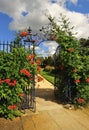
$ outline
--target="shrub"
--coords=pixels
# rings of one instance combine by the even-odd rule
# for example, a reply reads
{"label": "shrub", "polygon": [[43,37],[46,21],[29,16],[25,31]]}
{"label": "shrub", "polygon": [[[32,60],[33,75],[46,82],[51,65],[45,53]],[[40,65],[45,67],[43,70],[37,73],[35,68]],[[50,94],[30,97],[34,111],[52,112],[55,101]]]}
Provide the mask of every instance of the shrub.
{"label": "shrub", "polygon": [[48,65],[43,69],[46,71],[50,71],[50,72],[54,70],[55,69],[54,66],[50,66]]}
{"label": "shrub", "polygon": [[[56,71],[58,75],[59,79],[58,80],[57,86],[60,91],[60,89],[62,90],[61,93],[64,94],[66,99],[69,95],[71,99],[73,104],[74,102],[77,105],[83,105],[87,104],[88,101],[89,103],[89,54],[89,49],[84,48],[84,47],[82,48],[80,43],[78,39],[75,36],[74,38],[72,31],[70,30],[74,28],[70,28],[69,25],[70,22],[66,18],[65,16],[62,16],[60,21],[62,21],[61,25],[59,26],[56,24],[53,18],[49,17],[49,19],[53,27],[53,34],[55,35],[57,43],[59,44],[60,48],[59,52],[57,52],[56,59]],[[69,91],[71,93],[71,97],[69,93]]]}
{"label": "shrub", "polygon": [[[12,52],[6,53],[4,53],[0,52],[0,115],[6,118],[10,118],[11,119],[16,116],[20,116],[21,114],[20,110],[19,109],[19,105],[24,97],[24,91],[25,87],[29,86],[32,82],[32,77],[36,72],[37,71],[36,68],[37,65],[32,63],[33,62],[33,58],[31,54],[30,54],[23,48],[14,48]],[[30,56],[30,60],[29,58]]]}

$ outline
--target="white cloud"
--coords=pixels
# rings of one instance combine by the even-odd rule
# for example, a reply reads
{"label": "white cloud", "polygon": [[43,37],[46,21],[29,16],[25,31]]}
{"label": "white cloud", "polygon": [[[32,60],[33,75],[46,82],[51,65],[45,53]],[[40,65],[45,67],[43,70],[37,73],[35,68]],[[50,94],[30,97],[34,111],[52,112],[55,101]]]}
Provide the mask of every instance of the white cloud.
{"label": "white cloud", "polygon": [[[47,18],[44,14],[45,11],[52,15],[53,16],[59,17],[59,13],[62,13],[66,15],[70,20],[73,26],[74,24],[75,28],[75,32],[76,30],[78,33],[77,37],[88,37],[89,33],[88,29],[89,27],[89,17],[83,14],[75,12],[72,12],[66,9],[65,2],[67,1],[71,2],[75,4],[79,1],[77,0],[56,0],[56,3],[54,4],[51,3],[51,0],[47,0],[43,1],[39,0],[35,0],[35,2],[32,1],[34,0],[15,0],[12,4],[12,0],[0,0],[0,11],[7,14],[9,16],[14,20],[9,24],[9,28],[12,30],[18,30],[26,28],[30,26],[31,26],[32,30],[36,30],[38,29],[47,23],[48,23],[48,19]],[[24,16],[23,13],[23,12],[25,12],[28,14]]]}
{"label": "white cloud", "polygon": [[12,2],[12,0],[0,0],[0,12],[5,13],[14,19],[19,19],[17,18],[21,17],[21,13],[25,10],[25,6],[21,1],[23,0],[16,0]]}
{"label": "white cloud", "polygon": [[54,54],[56,49],[58,45],[55,41],[44,41],[43,43],[41,42],[40,46],[36,47],[35,49],[37,53],[38,54],[42,54],[43,56],[52,55]]}
{"label": "white cloud", "polygon": [[58,45],[55,41],[47,41],[49,42],[44,42],[43,45],[48,47],[47,53],[50,55],[54,54],[56,49]]}
{"label": "white cloud", "polygon": [[67,0],[74,4],[77,4],[78,0]]}
{"label": "white cloud", "polygon": [[[82,37],[87,38],[89,35],[89,30],[88,32],[89,26],[89,18],[88,16],[89,14],[85,15],[77,12],[72,12],[67,9],[65,4],[66,2],[67,1],[77,5],[78,4],[78,0],[56,0],[56,2],[55,3],[51,3],[51,0],[43,0],[45,1],[39,0],[35,0],[35,2],[32,0],[13,0],[15,1],[9,0],[0,0],[0,12],[5,13],[14,20],[9,24],[9,28],[12,30],[18,30],[26,28],[30,26],[31,27],[33,31],[37,30],[43,26],[44,25],[48,23],[48,19],[47,18],[44,14],[44,12],[49,12],[52,16],[59,17],[59,13],[61,13],[65,15],[69,18],[71,23],[75,28],[74,28],[76,33],[77,31],[78,33],[77,37],[79,38]],[[52,43],[51,48],[54,47],[53,50],[56,46],[54,43],[53,45]],[[23,12],[26,12],[26,15],[23,15]],[[50,52],[51,49],[49,49],[49,53]],[[50,48],[50,46],[46,45]]]}
{"label": "white cloud", "polygon": [[83,37],[86,38],[89,36],[89,30],[88,32],[89,24],[89,17],[86,17],[88,16],[80,13],[67,11],[66,16],[67,14],[67,16],[70,20],[71,23],[74,27],[74,32],[77,32],[77,35],[75,35],[79,38]]}

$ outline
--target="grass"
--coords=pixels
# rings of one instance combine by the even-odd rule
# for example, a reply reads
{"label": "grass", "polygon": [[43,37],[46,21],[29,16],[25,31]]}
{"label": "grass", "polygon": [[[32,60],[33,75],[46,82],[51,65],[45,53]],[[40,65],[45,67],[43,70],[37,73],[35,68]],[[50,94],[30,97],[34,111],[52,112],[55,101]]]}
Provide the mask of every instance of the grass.
{"label": "grass", "polygon": [[41,73],[41,75],[47,80],[53,84],[54,84],[54,74],[53,74],[50,72],[44,71],[42,68]]}

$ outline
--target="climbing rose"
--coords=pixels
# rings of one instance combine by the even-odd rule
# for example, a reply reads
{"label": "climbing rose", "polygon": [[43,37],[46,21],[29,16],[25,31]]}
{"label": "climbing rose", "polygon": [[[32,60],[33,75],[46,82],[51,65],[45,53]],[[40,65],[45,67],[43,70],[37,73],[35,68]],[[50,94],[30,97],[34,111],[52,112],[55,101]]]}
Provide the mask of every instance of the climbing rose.
{"label": "climbing rose", "polygon": [[13,105],[9,105],[8,108],[10,110],[16,109],[17,107],[17,105],[15,104]]}
{"label": "climbing rose", "polygon": [[80,83],[80,80],[78,79],[75,80],[76,83]]}
{"label": "climbing rose", "polygon": [[34,65],[35,63],[35,62],[31,60],[30,63],[30,64]]}
{"label": "climbing rose", "polygon": [[13,109],[16,109],[17,107],[17,105],[15,103],[13,106]]}
{"label": "climbing rose", "polygon": [[6,79],[5,80],[6,83],[10,83],[10,79],[8,78]]}
{"label": "climbing rose", "polygon": [[79,103],[84,103],[86,101],[82,98],[78,98],[77,101]]}
{"label": "climbing rose", "polygon": [[11,105],[9,105],[8,108],[9,110],[13,110],[13,106]]}
{"label": "climbing rose", "polygon": [[28,70],[24,69],[23,69],[19,71],[21,72],[20,73],[25,75],[29,77],[30,76],[31,76],[30,72]]}
{"label": "climbing rose", "polygon": [[87,77],[86,82],[89,83],[89,78],[88,79]]}
{"label": "climbing rose", "polygon": [[40,63],[42,63],[40,58],[39,57],[36,61],[37,64],[40,65],[42,64]]}
{"label": "climbing rose", "polygon": [[69,50],[68,50],[70,53],[74,51],[74,48],[69,48]]}
{"label": "climbing rose", "polygon": [[33,54],[29,55],[26,57],[29,59],[34,59],[35,55]]}
{"label": "climbing rose", "polygon": [[4,83],[5,81],[8,85],[12,86],[15,86],[17,82],[15,79],[12,83],[11,81],[8,77],[7,79],[3,80],[0,79],[0,83]]}
{"label": "climbing rose", "polygon": [[17,82],[15,79],[13,82],[8,82],[8,85],[13,86],[15,86]]}
{"label": "climbing rose", "polygon": [[37,70],[40,74],[41,68],[40,66],[37,66]]}
{"label": "climbing rose", "polygon": [[29,33],[26,31],[22,31],[24,32],[21,32],[20,36],[23,37],[27,36]]}

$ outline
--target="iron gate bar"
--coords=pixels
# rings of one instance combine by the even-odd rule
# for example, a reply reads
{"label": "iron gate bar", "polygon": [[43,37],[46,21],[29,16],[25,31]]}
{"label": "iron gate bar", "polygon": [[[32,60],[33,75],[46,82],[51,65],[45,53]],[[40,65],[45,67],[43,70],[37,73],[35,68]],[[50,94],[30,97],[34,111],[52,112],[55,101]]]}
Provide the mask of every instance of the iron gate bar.
{"label": "iron gate bar", "polygon": [[[60,80],[60,71],[58,70],[58,65],[60,65],[60,60],[58,59],[60,57],[61,46],[58,46],[55,52],[55,54],[54,54],[55,78],[54,78],[54,94],[56,95],[57,94],[59,93],[60,90],[59,90],[59,85],[60,85],[59,79]],[[65,90],[65,95],[64,95],[66,99],[66,100],[68,103],[72,103],[71,86],[72,86],[70,77],[68,77],[68,75],[65,73],[65,76],[64,76],[64,83],[66,87],[66,90]],[[63,89],[63,88],[62,88]],[[63,90],[62,91],[63,91]]]}
{"label": "iron gate bar", "polygon": [[[33,112],[36,112],[36,100],[35,85],[35,75],[33,71],[33,80],[32,84],[28,85],[30,86],[25,87],[24,92],[25,95],[19,107],[19,108],[22,112],[23,109],[24,113],[27,112],[24,110],[29,109],[33,110]],[[13,46],[11,41],[11,43],[7,42],[0,42],[0,51],[2,51],[4,55],[4,53],[8,53],[13,49],[11,48],[15,47],[15,42],[13,42]],[[27,46],[24,41],[23,45],[24,49],[27,49]],[[35,49],[33,45],[33,53],[35,53]],[[28,43],[28,48],[30,51],[30,46]],[[20,44],[19,47],[21,47]]]}

